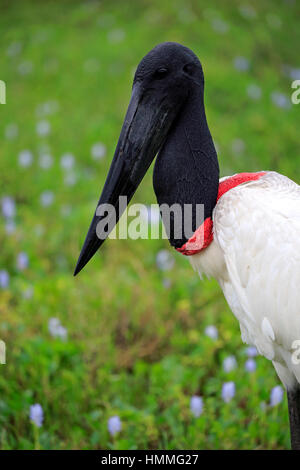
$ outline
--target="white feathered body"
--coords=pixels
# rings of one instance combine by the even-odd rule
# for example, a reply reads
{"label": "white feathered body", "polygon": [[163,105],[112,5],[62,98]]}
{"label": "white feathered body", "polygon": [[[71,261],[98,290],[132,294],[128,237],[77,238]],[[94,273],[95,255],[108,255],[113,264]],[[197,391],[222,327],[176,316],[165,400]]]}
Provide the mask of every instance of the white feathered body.
{"label": "white feathered body", "polygon": [[213,217],[214,240],[206,249],[190,258],[192,265],[199,273],[214,277],[218,282],[231,309],[239,322],[243,341],[256,347],[259,353],[272,361],[279,376],[286,387],[291,387],[296,381],[300,383],[300,367],[295,359],[295,352],[300,349],[300,186],[286,177],[274,172],[267,172],[258,180],[244,183],[230,190],[220,198],[214,210]]}

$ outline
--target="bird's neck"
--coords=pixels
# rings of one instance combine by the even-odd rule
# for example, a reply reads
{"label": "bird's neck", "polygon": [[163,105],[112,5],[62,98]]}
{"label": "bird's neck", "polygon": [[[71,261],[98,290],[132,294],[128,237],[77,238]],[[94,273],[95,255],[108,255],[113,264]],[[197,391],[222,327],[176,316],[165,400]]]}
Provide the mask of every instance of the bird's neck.
{"label": "bird's neck", "polygon": [[[181,220],[171,216],[170,228],[167,232],[170,242],[176,249],[184,245],[192,233],[186,233],[184,221],[191,219],[191,231],[195,231],[203,221],[211,216],[217,200],[219,181],[219,167],[215,147],[207,123],[203,99],[203,89],[198,87],[189,98],[181,113],[172,127],[167,139],[158,156],[155,164],[153,182],[158,204],[171,206],[177,204],[182,214]],[[204,209],[202,216],[198,205],[202,204]],[[162,212],[163,220],[166,228],[164,213]],[[178,231],[181,223],[181,237]],[[192,217],[188,216],[191,209]]]}

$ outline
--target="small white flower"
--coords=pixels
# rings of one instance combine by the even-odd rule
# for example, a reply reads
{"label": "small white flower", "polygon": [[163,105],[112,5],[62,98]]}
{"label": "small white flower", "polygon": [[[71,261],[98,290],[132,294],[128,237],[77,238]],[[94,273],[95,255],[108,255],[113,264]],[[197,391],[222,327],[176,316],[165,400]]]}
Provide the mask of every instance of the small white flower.
{"label": "small white flower", "polygon": [[217,328],[213,325],[210,325],[205,328],[205,335],[215,340],[218,339],[218,332]]}
{"label": "small white flower", "polygon": [[43,422],[44,417],[43,414],[43,410],[41,405],[37,403],[38,404],[31,405],[30,407],[30,411],[29,416],[30,414],[30,419],[37,427],[41,427]]}
{"label": "small white flower", "polygon": [[244,152],[245,148],[245,143],[242,139],[238,138],[233,140],[231,145],[232,149],[232,151],[236,154],[240,154]]}
{"label": "small white flower", "polygon": [[8,272],[5,270],[0,270],[0,288],[5,289],[7,289],[9,287],[9,283],[10,279]]}
{"label": "small white flower", "polygon": [[20,54],[20,53],[22,49],[22,43],[18,41],[15,41],[11,43],[7,49],[6,52],[9,57],[14,57]]}
{"label": "small white flower", "polygon": [[12,124],[8,124],[5,128],[5,135],[6,139],[11,140],[15,139],[18,135],[19,129],[17,124],[11,123]]}
{"label": "small white flower", "polygon": [[[67,262],[66,257],[60,254],[56,256],[55,261],[57,265],[60,269],[64,269],[67,265]],[[62,330],[59,330],[58,336],[60,336],[60,334]]]}
{"label": "small white flower", "polygon": [[115,17],[111,14],[102,14],[98,19],[96,24],[102,28],[106,28],[111,27],[114,25],[115,21]]}
{"label": "small white flower", "polygon": [[[193,23],[196,19],[196,17],[192,11],[187,6],[183,6],[183,4],[180,10],[178,10],[178,20],[183,23],[185,24],[189,24]],[[147,14],[147,21],[149,17]]]}
{"label": "small white flower", "polygon": [[94,177],[94,173],[92,169],[90,168],[84,168],[83,171],[83,177],[87,180],[92,180]]}
{"label": "small white flower", "polygon": [[250,346],[246,348],[246,353],[248,357],[253,358],[251,357],[256,357],[258,354],[257,350],[255,346]]}
{"label": "small white flower", "polygon": [[33,37],[33,42],[38,43],[42,43],[46,41],[49,37],[49,33],[48,32],[44,30],[39,30]]}
{"label": "small white flower", "polygon": [[224,359],[223,364],[223,368],[226,373],[228,373],[237,368],[237,363],[236,358],[232,355]]}
{"label": "small white flower", "polygon": [[58,338],[62,340],[66,340],[68,335],[67,333],[67,329],[64,327],[62,325],[59,319],[57,318],[50,318],[48,324],[48,328],[50,335],[54,337],[54,338]]}
{"label": "small white flower", "polygon": [[42,153],[39,158],[39,165],[42,169],[46,170],[50,168],[53,164],[53,157],[48,153]]}
{"label": "small white flower", "polygon": [[235,383],[231,381],[223,384],[222,389],[222,398],[226,404],[227,403],[231,401],[231,400],[235,395]]}
{"label": "small white flower", "polygon": [[27,300],[31,299],[33,296],[34,292],[34,288],[31,286],[27,288],[22,292],[22,294],[23,298]]}
{"label": "small white flower", "polygon": [[13,198],[9,196],[4,196],[6,197],[3,197],[1,202],[2,208],[2,213],[5,218],[9,219],[14,217],[16,212],[16,207],[15,202]]}
{"label": "small white flower", "polygon": [[250,373],[255,372],[256,368],[256,361],[252,358],[250,358],[246,361],[245,366],[245,370]]}
{"label": "small white flower", "polygon": [[122,424],[120,419],[119,416],[113,416],[108,419],[108,429],[109,433],[113,436],[121,431],[122,427]]}
{"label": "small white flower", "polygon": [[242,71],[246,71],[249,69],[250,65],[250,64],[247,58],[240,56],[239,56],[234,59],[234,66],[237,70]]}
{"label": "small white flower", "polygon": [[24,150],[20,152],[18,158],[19,164],[20,166],[25,168],[30,166],[32,164],[33,158],[32,152],[28,150]]}
{"label": "small white flower", "polygon": [[300,80],[300,68],[291,68],[290,73],[290,78],[293,80]]}
{"label": "small white flower", "polygon": [[258,100],[260,99],[262,95],[262,91],[260,87],[258,85],[254,84],[250,84],[247,88],[247,93],[249,97],[253,100]]}
{"label": "small white flower", "polygon": [[165,277],[162,281],[162,283],[165,289],[169,289],[170,288],[172,284],[170,279],[166,278]]}
{"label": "small white flower", "polygon": [[42,137],[46,136],[50,133],[51,127],[49,122],[45,120],[42,120],[38,122],[36,126],[36,131],[38,135]]}
{"label": "small white flower", "polygon": [[288,109],[291,107],[291,103],[288,97],[284,94],[276,91],[271,94],[271,99],[274,104],[278,107],[284,109]]}
{"label": "small white flower", "polygon": [[24,252],[20,252],[17,257],[17,268],[21,271],[27,268],[29,263],[28,255]]}
{"label": "small white flower", "polygon": [[56,333],[56,337],[61,339],[62,340],[66,340],[68,335],[67,330],[66,328],[61,325],[60,324],[57,328]]}
{"label": "small white flower", "polygon": [[282,71],[283,75],[292,80],[300,80],[300,68],[296,68],[289,65],[283,65],[282,67]]}
{"label": "small white flower", "polygon": [[172,269],[174,265],[174,259],[170,252],[167,250],[161,250],[157,255],[156,259],[156,263],[159,269],[163,271],[166,271]]}
{"label": "small white flower", "polygon": [[121,29],[114,29],[107,34],[107,38],[110,43],[118,43],[122,42],[125,38],[125,32]]}
{"label": "small white flower", "polygon": [[97,142],[99,143],[96,143],[92,146],[91,151],[92,158],[95,160],[100,160],[104,158],[106,154],[106,147],[103,143]]}
{"label": "small white flower", "polygon": [[266,411],[267,407],[267,405],[265,401],[262,401],[260,404],[260,408],[263,412]]}
{"label": "small white flower", "polygon": [[279,385],[277,385],[271,390],[270,399],[270,406],[273,407],[277,405],[282,402],[284,394],[283,388]]}
{"label": "small white flower", "polygon": [[52,191],[44,191],[40,196],[40,200],[41,204],[43,207],[47,207],[51,205],[53,205],[52,204],[54,200],[54,195]]}
{"label": "small white flower", "polygon": [[69,170],[70,169],[74,166],[75,159],[72,153],[66,153],[62,155],[60,162],[61,167],[65,170]]}
{"label": "small white flower", "polygon": [[254,19],[256,16],[256,12],[254,8],[250,5],[242,5],[239,7],[240,15],[247,19]]}
{"label": "small white flower", "polygon": [[50,148],[50,147],[47,143],[43,142],[39,144],[38,148],[38,152],[40,156],[45,154],[49,154],[51,153]]}
{"label": "small white flower", "polygon": [[42,117],[46,115],[50,115],[53,114],[59,110],[59,105],[58,101],[54,100],[50,100],[50,101],[45,102],[38,105],[36,109],[36,116],[38,117]]}
{"label": "small white flower", "polygon": [[33,66],[32,62],[28,61],[23,61],[25,62],[20,63],[18,67],[18,71],[20,75],[24,76],[28,75],[32,72],[33,68]]}
{"label": "small white flower", "polygon": [[217,33],[224,34],[228,32],[229,28],[229,27],[228,23],[223,20],[219,18],[213,18],[211,22],[212,26],[212,27]]}
{"label": "small white flower", "polygon": [[56,329],[60,324],[60,320],[57,318],[51,317],[53,318],[50,318],[48,323],[48,327],[50,334],[54,336],[56,331]]}
{"label": "small white flower", "polygon": [[5,230],[8,235],[10,235],[15,232],[16,228],[16,225],[14,220],[12,219],[8,219],[5,225]]}
{"label": "small white flower", "polygon": [[73,186],[75,185],[77,181],[77,177],[75,173],[71,172],[71,173],[66,174],[64,178],[64,184],[67,186]]}
{"label": "small white flower", "polygon": [[197,418],[202,414],[203,408],[203,401],[202,397],[194,395],[194,396],[191,397],[190,404],[190,408],[193,415]]}
{"label": "small white flower", "polygon": [[72,211],[72,207],[69,205],[63,205],[61,208],[60,212],[63,217],[69,216],[70,215]]}

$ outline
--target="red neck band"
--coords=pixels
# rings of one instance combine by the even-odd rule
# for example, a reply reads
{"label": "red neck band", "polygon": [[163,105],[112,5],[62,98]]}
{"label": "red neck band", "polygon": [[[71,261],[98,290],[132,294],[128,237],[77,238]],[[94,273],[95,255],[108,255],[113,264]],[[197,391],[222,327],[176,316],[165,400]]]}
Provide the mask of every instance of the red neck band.
{"label": "red neck band", "polygon": [[[211,217],[208,217],[194,233],[190,239],[181,247],[176,249],[180,253],[187,256],[191,256],[198,253],[204,249],[208,247],[213,240],[213,222]],[[256,173],[243,173],[237,174],[224,180],[220,182],[218,191],[217,202],[226,192],[243,183],[250,181],[254,181],[260,179],[266,172],[258,172]]]}

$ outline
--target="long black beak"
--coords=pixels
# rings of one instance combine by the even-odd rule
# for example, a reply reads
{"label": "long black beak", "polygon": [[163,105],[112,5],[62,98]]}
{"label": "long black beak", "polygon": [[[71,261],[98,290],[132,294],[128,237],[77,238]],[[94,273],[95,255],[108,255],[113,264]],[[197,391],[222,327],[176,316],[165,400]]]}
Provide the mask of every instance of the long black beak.
{"label": "long black beak", "polygon": [[[128,204],[162,144],[177,113],[176,106],[168,106],[167,94],[156,93],[151,90],[145,91],[138,82],[134,84],[131,98],[119,139],[107,178],[88,232],[73,275],[79,273],[103,243],[118,221],[125,208],[120,207],[119,196],[126,196]],[[107,203],[115,207],[115,216],[110,224],[99,224],[104,217],[102,208],[108,208]]]}

